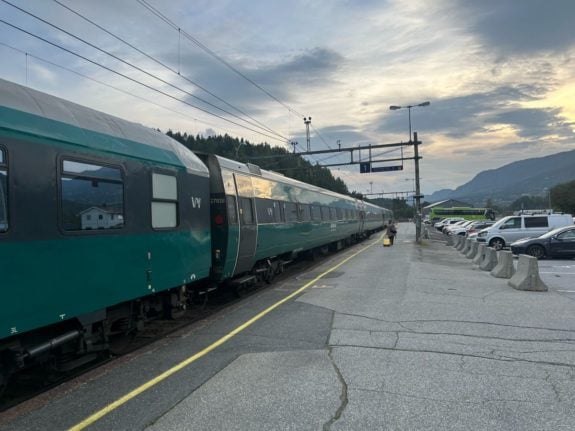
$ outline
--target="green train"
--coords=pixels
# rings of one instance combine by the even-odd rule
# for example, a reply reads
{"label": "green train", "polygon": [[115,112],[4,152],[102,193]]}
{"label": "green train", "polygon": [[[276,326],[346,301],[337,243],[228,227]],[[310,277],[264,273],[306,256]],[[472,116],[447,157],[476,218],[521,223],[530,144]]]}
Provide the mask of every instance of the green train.
{"label": "green train", "polygon": [[41,364],[57,372],[77,367],[110,350],[114,339],[136,331],[150,319],[179,317],[193,293],[217,284],[247,283],[257,280],[269,280],[298,253],[328,246],[339,248],[383,228],[392,215],[389,210],[242,163],[212,155],[195,153],[157,131],[0,79],[0,337],[0,393],[15,372]]}

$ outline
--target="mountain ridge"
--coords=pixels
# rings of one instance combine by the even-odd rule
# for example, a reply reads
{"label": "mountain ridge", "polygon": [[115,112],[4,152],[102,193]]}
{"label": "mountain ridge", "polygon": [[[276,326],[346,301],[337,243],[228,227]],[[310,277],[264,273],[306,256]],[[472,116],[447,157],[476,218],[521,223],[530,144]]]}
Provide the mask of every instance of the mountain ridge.
{"label": "mountain ridge", "polygon": [[558,184],[575,179],[575,149],[546,156],[526,159],[512,162],[498,168],[486,170],[479,173],[470,181],[458,187],[454,190],[444,189],[437,191],[426,197],[427,202],[435,202],[447,199],[455,199],[464,201],[476,206],[484,206],[488,198],[494,203],[501,205],[509,204],[523,195],[544,195],[548,189]]}

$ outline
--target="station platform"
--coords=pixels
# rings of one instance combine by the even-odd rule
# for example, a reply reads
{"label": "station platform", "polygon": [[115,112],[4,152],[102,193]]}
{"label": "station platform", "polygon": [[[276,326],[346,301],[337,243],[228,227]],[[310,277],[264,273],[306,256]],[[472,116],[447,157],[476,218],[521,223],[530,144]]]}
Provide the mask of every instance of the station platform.
{"label": "station platform", "polygon": [[381,234],[330,257],[312,269],[268,288],[201,322],[87,374],[0,416],[0,430],[220,430],[548,430],[575,429],[575,297],[567,292],[564,285],[548,278],[549,292],[525,292],[512,289],[504,279],[497,279],[475,268],[471,262],[443,242],[428,240],[416,245],[413,224],[400,224],[394,246],[382,247]]}

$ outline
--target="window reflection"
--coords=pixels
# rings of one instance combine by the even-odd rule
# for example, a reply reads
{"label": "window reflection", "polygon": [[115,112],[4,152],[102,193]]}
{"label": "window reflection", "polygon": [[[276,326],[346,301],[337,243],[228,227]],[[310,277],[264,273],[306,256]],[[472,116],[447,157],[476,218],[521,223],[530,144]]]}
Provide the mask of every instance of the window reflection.
{"label": "window reflection", "polygon": [[151,206],[152,214],[152,228],[173,228],[177,226],[178,219],[177,181],[176,176],[153,173],[152,178],[152,202]]}
{"label": "window reflection", "polygon": [[123,183],[120,169],[92,164],[68,161],[64,161],[64,168],[61,178],[61,188],[63,228],[70,231],[81,230],[116,229],[123,227],[124,223],[123,192]]}

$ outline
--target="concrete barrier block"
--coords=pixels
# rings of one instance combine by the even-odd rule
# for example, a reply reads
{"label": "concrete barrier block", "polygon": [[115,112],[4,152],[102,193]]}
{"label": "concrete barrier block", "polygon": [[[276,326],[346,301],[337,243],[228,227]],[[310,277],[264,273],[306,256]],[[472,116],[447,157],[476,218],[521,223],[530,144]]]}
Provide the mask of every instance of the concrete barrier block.
{"label": "concrete barrier block", "polygon": [[466,239],[465,244],[461,251],[462,254],[466,255],[469,251],[472,245],[472,241],[470,239]]}
{"label": "concrete barrier block", "polygon": [[475,241],[473,241],[470,249],[468,252],[465,256],[468,259],[473,259],[476,255],[478,251],[479,247],[479,244]]}
{"label": "concrete barrier block", "polygon": [[537,258],[526,255],[519,255],[517,271],[508,282],[508,285],[518,290],[531,291],[546,291],[549,289],[542,280],[539,275]]}
{"label": "concrete barrier block", "polygon": [[[460,250],[460,249],[462,242],[462,236],[458,235],[456,241],[455,246],[454,246],[456,250]],[[464,242],[464,239],[463,240]]]}
{"label": "concrete barrier block", "polygon": [[504,251],[502,250],[497,252],[497,265],[490,271],[491,275],[497,278],[504,278],[508,279],[512,277],[515,272],[513,264],[513,255],[511,251]]}
{"label": "concrete barrier block", "polygon": [[501,250],[497,252],[497,265],[491,271],[491,276],[498,278],[511,278],[515,273],[515,269],[513,266],[513,254],[509,251]]}
{"label": "concrete barrier block", "polygon": [[447,240],[446,245],[449,246],[453,246],[454,244],[454,242],[453,235],[447,235]]}
{"label": "concrete barrier block", "polygon": [[458,249],[461,253],[465,248],[467,245],[467,239],[466,237],[462,237],[461,243]]}
{"label": "concrete barrier block", "polygon": [[479,265],[483,261],[485,253],[486,247],[486,245],[482,243],[483,244],[479,244],[477,253],[476,254],[472,261],[474,264]]}
{"label": "concrete barrier block", "polygon": [[486,247],[483,260],[482,261],[479,265],[479,268],[484,271],[490,271],[495,268],[498,262],[497,257],[497,252],[494,248],[490,247]]}
{"label": "concrete barrier block", "polygon": [[465,236],[461,235],[457,235],[455,246],[456,249],[459,249],[459,246],[460,248],[462,243],[465,243]]}

